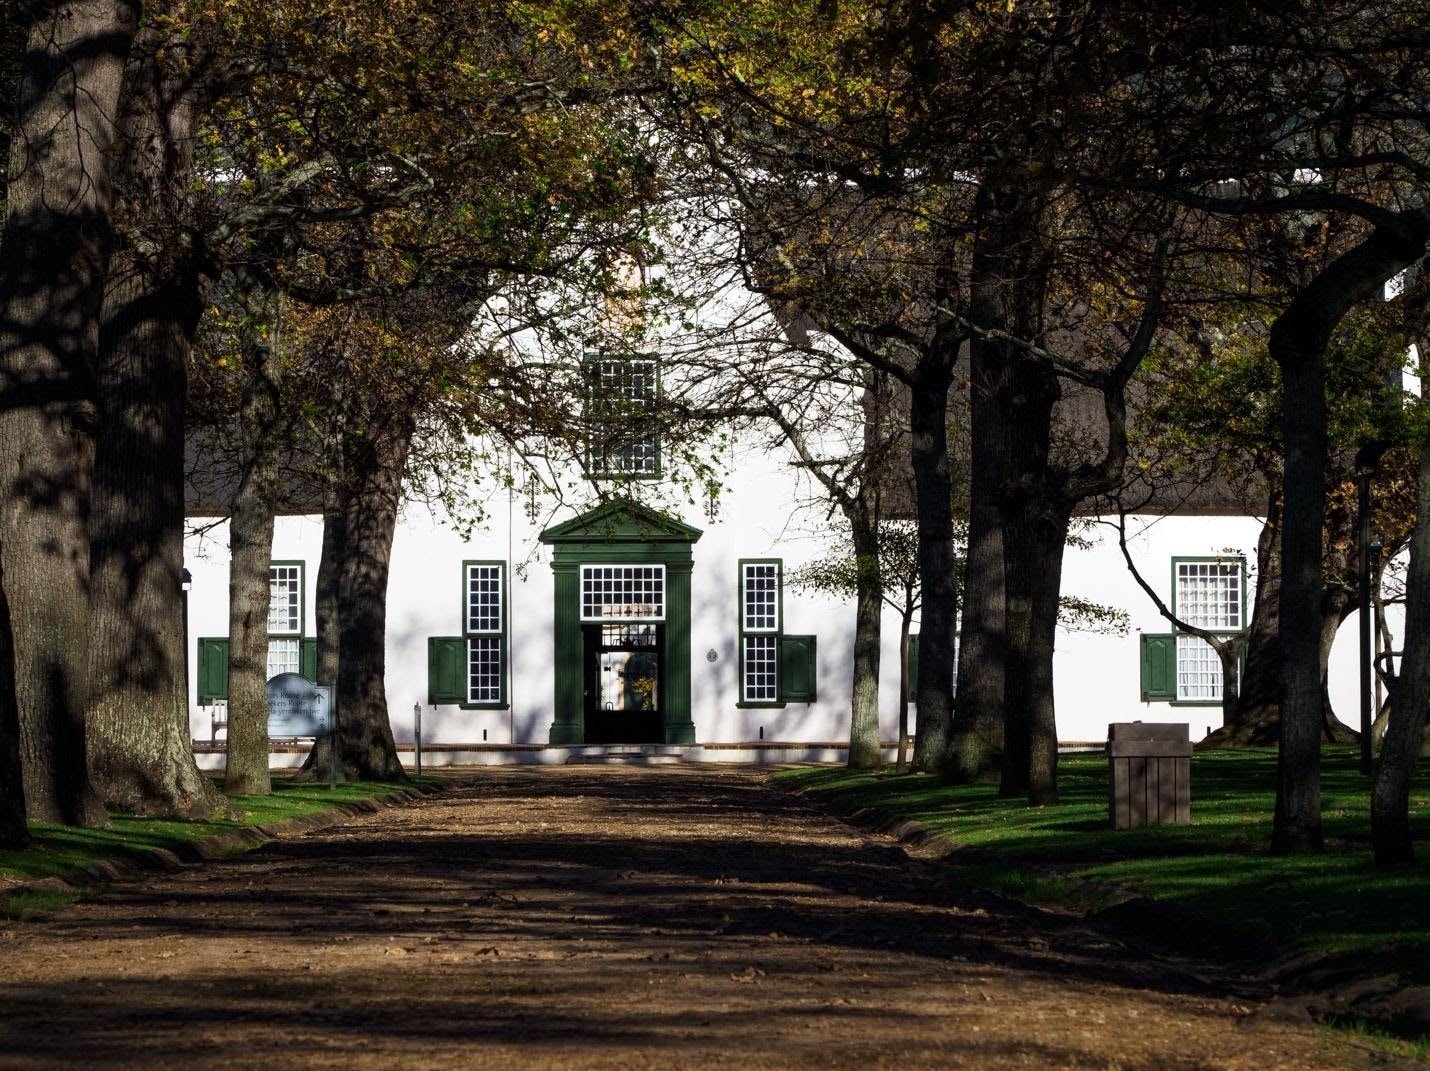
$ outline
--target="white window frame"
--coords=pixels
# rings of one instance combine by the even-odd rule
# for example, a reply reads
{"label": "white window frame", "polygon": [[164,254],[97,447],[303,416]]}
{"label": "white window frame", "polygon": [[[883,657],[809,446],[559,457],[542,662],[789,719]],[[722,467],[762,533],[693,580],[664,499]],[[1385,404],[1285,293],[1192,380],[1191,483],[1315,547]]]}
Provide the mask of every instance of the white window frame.
{"label": "white window frame", "polygon": [[[741,563],[741,632],[751,634],[778,634],[781,630],[782,562],[777,559],[745,561]],[[769,591],[771,603],[768,619],[770,623],[757,625],[751,624],[750,581],[755,570],[768,571],[772,574],[773,583]]]}
{"label": "white window frame", "polygon": [[[1247,629],[1247,574],[1245,557],[1238,556],[1172,559],[1172,607],[1174,615],[1189,624],[1219,635],[1235,635]],[[1223,689],[1220,659],[1213,647],[1200,637],[1177,630],[1174,637],[1176,657],[1176,703],[1211,705],[1220,705]],[[1193,603],[1193,584],[1211,577],[1221,578],[1235,577],[1234,603],[1222,603],[1218,609],[1215,598],[1210,604],[1211,612]],[[1225,593],[1228,589],[1222,585],[1218,590]]]}
{"label": "white window frame", "polygon": [[[281,637],[294,636],[302,638],[304,626],[304,608],[305,562],[284,561],[270,564],[269,571],[270,597],[267,624],[268,636]],[[274,597],[276,587],[281,584],[290,594],[283,615],[284,621],[274,628],[278,602]],[[279,570],[296,572],[296,576],[274,576]]]}
{"label": "white window frame", "polygon": [[[666,620],[668,601],[668,592],[666,568],[663,563],[601,563],[580,565],[578,594],[580,623],[645,622],[661,623]],[[623,614],[588,614],[588,605],[596,605],[587,599],[588,581],[597,570],[632,570],[637,569],[653,569],[658,582],[659,602],[659,613],[653,615]],[[599,605],[619,605],[603,603]]]}
{"label": "white window frame", "polygon": [[282,673],[302,673],[302,637],[294,635],[270,635],[267,642],[266,663],[266,681]]}
{"label": "white window frame", "polygon": [[[627,357],[593,357],[587,362],[588,388],[588,461],[591,474],[596,477],[655,479],[661,475],[660,436],[655,421],[660,389],[660,365],[654,357],[631,356]],[[636,376],[649,373],[649,397],[635,397]],[[650,424],[645,430],[638,426],[643,419]]]}
{"label": "white window frame", "polygon": [[[497,560],[463,562],[463,628],[467,640],[466,679],[467,705],[476,707],[503,708],[507,702],[508,571],[506,562]],[[493,624],[490,602],[474,602],[474,595],[479,597],[485,593],[473,591],[473,579],[496,580],[495,620]],[[474,628],[474,607],[479,605],[483,610]]]}
{"label": "white window frame", "polygon": [[[758,632],[741,635],[741,698],[745,704],[779,705],[780,685],[779,662],[780,634],[772,632]],[[758,686],[761,692],[756,695],[756,686],[753,679],[756,675],[764,676],[767,672],[769,679],[768,686],[761,682]],[[752,652],[767,652],[767,656],[757,653],[752,659]],[[767,686],[769,694],[763,694]]]}
{"label": "white window frame", "polygon": [[[782,707],[780,669],[780,645],[782,630],[783,558],[770,557],[738,560],[738,581],[739,702],[741,706]],[[750,607],[751,580],[757,570],[773,572],[773,583],[769,591],[771,602],[768,615],[763,613],[755,619],[761,623],[751,625]],[[764,675],[767,662],[772,667],[769,683],[756,685],[753,678],[758,675]]]}

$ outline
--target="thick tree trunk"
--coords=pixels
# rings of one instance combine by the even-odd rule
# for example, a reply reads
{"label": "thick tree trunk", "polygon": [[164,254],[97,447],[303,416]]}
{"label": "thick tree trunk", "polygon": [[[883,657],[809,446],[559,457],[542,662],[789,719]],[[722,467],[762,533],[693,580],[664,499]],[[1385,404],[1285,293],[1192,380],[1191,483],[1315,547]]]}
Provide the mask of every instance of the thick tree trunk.
{"label": "thick tree trunk", "polygon": [[338,597],[340,571],[344,553],[344,513],[339,507],[325,511],[322,548],[315,586],[315,615],[317,650],[315,683],[332,685],[336,682],[339,666],[340,636],[339,605]]}
{"label": "thick tree trunk", "polygon": [[111,807],[137,813],[206,817],[224,801],[193,761],[187,710],[183,592],[184,440],[187,368],[192,340],[203,311],[208,282],[195,261],[191,239],[182,226],[184,203],[191,183],[195,99],[191,80],[167,77],[168,65],[157,58],[166,43],[153,23],[136,37],[126,85],[122,129],[124,148],[115,183],[126,223],[123,246],[112,256],[101,324],[98,380],[104,414],[95,467],[95,506],[91,548],[92,610],[89,662],[94,697],[89,712],[89,752],[97,785]]}
{"label": "thick tree trunk", "polygon": [[1279,494],[1269,498],[1267,519],[1258,538],[1257,553],[1257,574],[1254,603],[1248,629],[1245,664],[1235,709],[1228,718],[1224,711],[1224,725],[1199,745],[1203,747],[1236,747],[1273,746],[1279,739],[1280,673],[1279,642],[1280,570],[1280,509]]}
{"label": "thick tree trunk", "polygon": [[1025,796],[1035,805],[1057,802],[1056,745],[1051,676],[1063,553],[1069,524],[1067,511],[1059,513],[1049,478],[1052,412],[1060,390],[1053,371],[1016,353],[1008,355],[1015,362],[1012,389],[1004,404],[1005,476],[1002,510],[1006,605],[1005,692],[1005,748],[1000,777],[1000,795]]}
{"label": "thick tree trunk", "polygon": [[89,611],[89,515],[94,442],[98,416],[94,371],[103,287],[112,237],[109,169],[125,63],[137,24],[138,7],[120,0],[74,0],[63,4],[38,4],[22,65],[8,174],[6,221],[0,248],[0,503],[0,559],[11,618],[25,794],[30,819],[99,825],[108,820],[88,775],[85,740]]}
{"label": "thick tree trunk", "polygon": [[853,643],[852,694],[848,767],[859,769],[878,768],[882,763],[879,718],[879,690],[881,623],[883,595],[879,562],[878,531],[872,524],[851,518],[856,569],[856,616]]}
{"label": "thick tree trunk", "polygon": [[995,395],[1001,363],[990,342],[976,338],[970,341],[971,381],[970,422],[971,437],[970,506],[962,622],[952,726],[940,773],[955,784],[975,781],[997,769],[1004,745],[1005,574],[1003,522],[997,503],[1002,492],[1004,455],[1002,415]]}
{"label": "thick tree trunk", "polygon": [[189,344],[203,306],[196,281],[163,286],[127,256],[123,275],[111,278],[102,331],[100,379],[104,421],[96,459],[95,510],[91,551],[92,595],[89,666],[94,695],[89,714],[89,750],[96,783],[109,806],[134,813],[207,817],[223,800],[194,762],[187,721],[182,597],[184,490],[184,398]]}
{"label": "thick tree trunk", "polygon": [[1062,560],[1069,521],[1038,509],[1031,517],[1007,525],[1007,623],[1005,749],[1001,770],[999,795],[1025,796],[1031,805],[1052,805],[1059,802],[1057,783],[1057,739],[1052,672],[1057,623]]}
{"label": "thick tree trunk", "polygon": [[[344,512],[333,500],[325,510],[322,548],[316,579],[314,601],[317,651],[315,684],[336,685],[340,663],[339,577],[344,553]],[[328,736],[318,736],[304,762],[300,775],[303,779],[328,779],[332,749]]]}
{"label": "thick tree trunk", "polygon": [[247,457],[230,511],[229,703],[225,791],[229,794],[270,794],[266,693],[270,580],[276,484],[276,453],[271,438],[279,409],[277,361],[260,347],[249,352],[250,372],[241,403],[240,419]]}
{"label": "thick tree trunk", "polygon": [[1378,867],[1413,863],[1413,846],[1409,818],[1409,798],[1416,759],[1419,753],[1430,700],[1430,442],[1423,443],[1417,489],[1417,517],[1410,550],[1410,561],[1406,584],[1407,596],[1404,653],[1393,697],[1393,708],[1377,760],[1371,802],[1371,819],[1374,856]]}
{"label": "thick tree trunk", "polygon": [[395,747],[385,687],[386,603],[391,551],[412,427],[399,421],[390,421],[381,433],[351,444],[345,471],[348,494],[345,504],[344,551],[338,582],[339,653],[337,704],[342,768],[347,778],[388,782],[405,778]]}
{"label": "thick tree trunk", "polygon": [[[1255,599],[1248,629],[1243,672],[1232,712],[1223,711],[1224,725],[1199,744],[1198,748],[1234,748],[1276,746],[1280,737],[1280,663],[1279,650],[1280,566],[1280,507],[1278,494],[1269,501],[1267,520],[1258,539]],[[1344,619],[1343,601],[1331,596],[1323,603],[1319,650],[1323,701],[1322,742],[1350,743],[1356,738],[1353,730],[1336,720],[1327,693],[1329,654],[1336,630]]]}
{"label": "thick tree trunk", "polygon": [[24,847],[28,840],[28,836],[19,743],[19,716],[14,700],[14,667],[13,648],[10,635],[10,619],[4,596],[3,574],[0,574],[0,848]]}
{"label": "thick tree trunk", "polygon": [[917,705],[913,769],[924,772],[938,770],[945,752],[952,713],[955,631],[957,624],[957,590],[953,541],[952,494],[947,441],[947,405],[951,379],[952,355],[933,352],[922,359],[910,396],[911,456],[915,486],[920,580],[922,593],[920,655],[916,688]]}
{"label": "thick tree trunk", "polygon": [[1280,338],[1273,327],[1273,355],[1280,349],[1291,351],[1278,357],[1283,377],[1283,429],[1285,456],[1285,513],[1282,532],[1282,575],[1279,638],[1281,657],[1281,725],[1273,849],[1284,852],[1315,851],[1322,847],[1319,764],[1323,698],[1320,672],[1323,523],[1325,512],[1325,477],[1328,443],[1326,418],[1324,349],[1313,341],[1290,337],[1290,326],[1279,321]]}
{"label": "thick tree trunk", "polygon": [[1380,229],[1324,267],[1275,320],[1270,331],[1269,352],[1281,370],[1284,467],[1280,639],[1282,674],[1281,738],[1278,757],[1277,796],[1272,841],[1273,851],[1310,852],[1322,847],[1319,762],[1324,709],[1319,661],[1328,437],[1325,391],[1326,347],[1333,331],[1351,308],[1381,291],[1388,278],[1423,257],[1428,226],[1416,217],[1401,213],[1391,226]]}

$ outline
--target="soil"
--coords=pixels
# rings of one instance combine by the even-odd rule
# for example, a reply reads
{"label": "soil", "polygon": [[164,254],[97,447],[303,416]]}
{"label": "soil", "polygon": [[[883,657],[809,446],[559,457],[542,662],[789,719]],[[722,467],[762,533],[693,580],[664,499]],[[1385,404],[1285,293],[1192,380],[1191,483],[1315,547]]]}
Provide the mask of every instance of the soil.
{"label": "soil", "polygon": [[957,887],[936,864],[912,859],[886,838],[859,833],[769,785],[760,771],[685,765],[677,767],[490,768],[436,797],[162,877],[0,931],[0,1068],[143,1067],[855,1068],[1010,1067],[1152,1069],[1281,1069],[1382,1067],[1387,1056],[1228,996],[1226,981],[1132,948],[1088,926]]}

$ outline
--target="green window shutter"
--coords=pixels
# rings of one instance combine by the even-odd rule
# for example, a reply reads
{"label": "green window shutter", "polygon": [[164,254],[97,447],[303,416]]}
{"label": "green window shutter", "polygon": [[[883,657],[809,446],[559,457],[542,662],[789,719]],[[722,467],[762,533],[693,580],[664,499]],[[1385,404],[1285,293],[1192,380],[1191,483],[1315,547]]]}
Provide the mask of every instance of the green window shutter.
{"label": "green window shutter", "polygon": [[781,701],[807,703],[815,702],[817,689],[817,638],[812,635],[782,635],[779,640],[779,676]]}
{"label": "green window shutter", "polygon": [[1142,701],[1168,701],[1176,698],[1176,645],[1175,636],[1171,634],[1142,634],[1140,638],[1140,686]]}
{"label": "green window shutter", "polygon": [[197,703],[201,706],[211,705],[216,700],[228,700],[229,642],[227,638],[199,638],[197,648]]}
{"label": "green window shutter", "polygon": [[317,638],[303,638],[300,644],[300,672],[309,682],[317,683]]}
{"label": "green window shutter", "polygon": [[908,640],[908,672],[906,701],[911,702],[916,701],[919,660],[919,633],[910,633]]}
{"label": "green window shutter", "polygon": [[428,682],[428,704],[454,704],[465,703],[467,699],[467,652],[468,640],[464,637],[429,637]]}

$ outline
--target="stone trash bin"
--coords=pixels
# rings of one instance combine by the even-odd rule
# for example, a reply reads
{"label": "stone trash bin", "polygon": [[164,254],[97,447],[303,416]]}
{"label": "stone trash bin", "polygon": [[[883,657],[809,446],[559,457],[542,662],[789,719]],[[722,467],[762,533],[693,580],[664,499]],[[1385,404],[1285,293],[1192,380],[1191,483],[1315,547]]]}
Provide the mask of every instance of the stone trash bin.
{"label": "stone trash bin", "polygon": [[1116,829],[1136,828],[1157,824],[1184,823],[1190,821],[1190,760],[1192,753],[1188,723],[1175,724],[1131,722],[1109,724],[1107,750],[1109,758],[1109,808],[1112,826]]}

